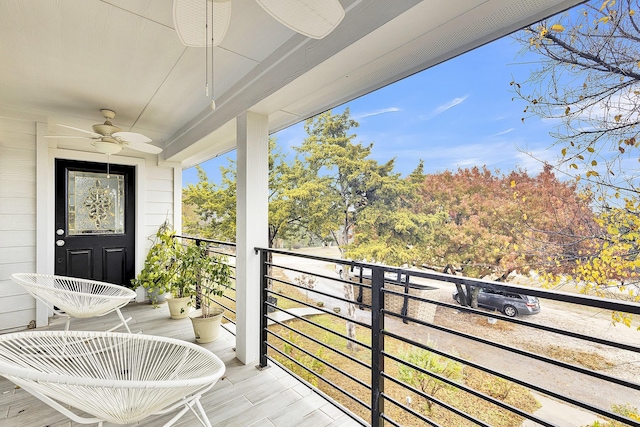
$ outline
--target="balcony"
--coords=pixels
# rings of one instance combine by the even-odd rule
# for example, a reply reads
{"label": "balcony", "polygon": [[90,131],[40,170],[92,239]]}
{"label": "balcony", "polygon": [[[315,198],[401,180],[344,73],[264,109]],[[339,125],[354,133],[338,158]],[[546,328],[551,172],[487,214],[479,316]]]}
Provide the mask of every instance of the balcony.
{"label": "balcony", "polygon": [[[203,345],[224,360],[227,370],[222,380],[201,400],[213,426],[291,426],[349,426],[354,425],[433,426],[574,426],[614,420],[622,425],[640,426],[630,411],[640,403],[640,334],[637,330],[640,305],[629,301],[590,297],[578,294],[356,262],[348,263],[327,255],[323,249],[301,253],[259,248],[262,270],[261,356],[258,365],[269,369],[239,363],[235,353],[235,293],[232,289],[218,302],[228,310],[227,322],[218,341]],[[499,312],[459,306],[451,296],[457,286],[491,286],[540,299],[540,315],[508,317]],[[45,418],[48,425],[67,425],[65,418],[4,379],[0,381],[1,426],[40,426]],[[154,310],[150,305],[131,303],[122,310],[126,316],[132,316],[131,330],[194,341],[190,320],[170,320],[166,305]],[[106,330],[110,316],[72,324],[73,329]],[[632,316],[633,328],[611,323],[611,311]],[[229,253],[230,245],[210,241],[211,251]],[[171,416],[150,418],[144,426],[163,425]],[[63,329],[63,319],[54,319],[46,329]],[[195,419],[188,413],[178,425],[196,425]],[[346,333],[345,323],[352,322],[356,335]],[[344,298],[346,288],[353,289],[354,299]],[[356,309],[353,318],[347,314],[350,308]]]}

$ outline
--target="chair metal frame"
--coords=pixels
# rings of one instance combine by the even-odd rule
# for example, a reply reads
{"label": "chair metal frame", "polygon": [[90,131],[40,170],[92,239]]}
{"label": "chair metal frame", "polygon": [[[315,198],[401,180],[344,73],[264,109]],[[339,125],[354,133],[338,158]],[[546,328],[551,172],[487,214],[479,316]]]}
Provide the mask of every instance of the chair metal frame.
{"label": "chair metal frame", "polygon": [[[225,365],[219,358],[209,351],[192,343],[176,339],[149,335],[111,332],[69,331],[31,331],[0,335],[0,374],[72,420],[81,424],[96,424],[100,427],[106,422],[117,424],[132,424],[153,415],[167,414],[181,408],[164,426],[170,426],[190,410],[204,427],[212,427],[199,400],[202,394],[211,389],[225,372]],[[76,415],[73,409],[85,412],[89,417]]]}
{"label": "chair metal frame", "polygon": [[132,317],[125,319],[120,309],[136,297],[136,293],[132,290],[122,286],[93,280],[62,276],[33,273],[15,273],[10,276],[14,281],[22,286],[36,299],[51,307],[54,313],[67,318],[64,330],[69,330],[71,317],[80,318],[100,317],[115,311],[120,319],[121,323],[107,331],[111,332],[123,326],[131,333],[128,323]]}

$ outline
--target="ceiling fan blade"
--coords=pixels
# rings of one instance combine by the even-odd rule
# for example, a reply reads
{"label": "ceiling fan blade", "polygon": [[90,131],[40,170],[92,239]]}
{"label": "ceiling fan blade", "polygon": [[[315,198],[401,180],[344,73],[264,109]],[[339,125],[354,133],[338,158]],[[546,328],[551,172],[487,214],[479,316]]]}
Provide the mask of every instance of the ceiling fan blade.
{"label": "ceiling fan blade", "polygon": [[82,129],[66,125],[61,124],[57,124],[55,125],[74,130],[92,135],[93,138],[99,138],[103,136],[92,131],[89,131]]}
{"label": "ceiling fan blade", "polygon": [[[207,2],[200,0],[174,0],[173,7],[173,14],[174,26],[179,38],[184,45],[192,47],[218,46],[224,37],[229,26],[231,15],[231,1],[225,1],[215,0],[211,3],[213,7],[208,7],[208,14],[207,11]],[[213,14],[213,27],[211,24]],[[205,35],[205,28],[208,33]]]}
{"label": "ceiling fan blade", "polygon": [[256,0],[259,5],[276,20],[287,27],[303,35],[316,39],[322,39],[335,29],[345,16],[345,12],[339,0]]}
{"label": "ceiling fan blade", "polygon": [[122,131],[118,132],[112,134],[113,137],[120,138],[125,141],[129,143],[136,142],[143,143],[147,143],[153,141],[145,135],[134,132],[130,132]]}
{"label": "ceiling fan blade", "polygon": [[134,150],[146,153],[153,154],[158,154],[162,152],[162,148],[147,143],[135,141],[128,141],[128,147]]}
{"label": "ceiling fan blade", "polygon": [[50,138],[69,139],[80,139],[93,140],[97,138],[87,137],[89,136],[80,136],[60,135],[45,135],[44,138]]}

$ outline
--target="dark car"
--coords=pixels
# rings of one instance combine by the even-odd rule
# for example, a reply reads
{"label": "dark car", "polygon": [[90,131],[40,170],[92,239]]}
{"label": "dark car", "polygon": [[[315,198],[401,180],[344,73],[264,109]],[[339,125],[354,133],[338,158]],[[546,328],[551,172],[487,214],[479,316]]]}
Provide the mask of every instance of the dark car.
{"label": "dark car", "polygon": [[[538,298],[523,294],[516,293],[498,288],[482,287],[478,294],[478,306],[484,308],[497,310],[509,317],[514,317],[517,315],[529,315],[538,314],[541,310]],[[460,304],[461,300],[457,290],[452,294],[454,300]]]}

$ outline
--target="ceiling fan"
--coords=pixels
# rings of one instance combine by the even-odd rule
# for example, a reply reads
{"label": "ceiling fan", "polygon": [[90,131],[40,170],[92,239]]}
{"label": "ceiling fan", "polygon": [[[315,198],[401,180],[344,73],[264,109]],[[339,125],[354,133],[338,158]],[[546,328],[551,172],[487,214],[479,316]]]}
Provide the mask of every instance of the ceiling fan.
{"label": "ceiling fan", "polygon": [[134,150],[152,154],[157,154],[163,151],[161,148],[147,143],[151,142],[151,139],[139,133],[122,131],[123,130],[113,125],[111,121],[115,116],[115,111],[108,109],[100,109],[101,112],[105,119],[104,124],[96,124],[92,126],[93,131],[89,131],[82,129],[62,124],[56,124],[59,126],[70,129],[91,135],[90,136],[48,135],[45,137],[52,138],[77,138],[93,140],[92,144],[98,152],[109,155],[116,154],[126,147],[128,147]]}
{"label": "ceiling fan", "polygon": [[[232,0],[174,0],[173,9],[174,25],[180,39],[186,46],[198,47],[215,46],[220,44],[227,30],[230,21]],[[336,28],[345,16],[345,12],[339,0],[255,0],[271,16],[285,26],[299,33],[312,38],[319,39],[323,38]],[[212,28],[206,27],[208,22],[212,22]]]}

